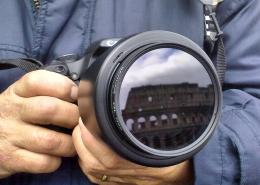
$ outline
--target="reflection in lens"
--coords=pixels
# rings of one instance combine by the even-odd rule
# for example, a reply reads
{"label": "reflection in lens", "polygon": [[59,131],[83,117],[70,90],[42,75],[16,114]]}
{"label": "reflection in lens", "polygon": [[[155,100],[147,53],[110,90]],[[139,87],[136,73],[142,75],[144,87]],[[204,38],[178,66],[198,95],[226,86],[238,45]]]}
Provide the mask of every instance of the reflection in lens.
{"label": "reflection in lens", "polygon": [[168,151],[182,148],[192,143],[200,137],[208,125],[212,116],[214,105],[214,94],[212,82],[208,73],[201,63],[193,56],[181,50],[170,48],[160,48],[149,52],[137,59],[131,66],[127,72],[122,82],[119,98],[120,109],[122,113],[122,116],[127,128],[135,138],[145,145],[154,149]]}

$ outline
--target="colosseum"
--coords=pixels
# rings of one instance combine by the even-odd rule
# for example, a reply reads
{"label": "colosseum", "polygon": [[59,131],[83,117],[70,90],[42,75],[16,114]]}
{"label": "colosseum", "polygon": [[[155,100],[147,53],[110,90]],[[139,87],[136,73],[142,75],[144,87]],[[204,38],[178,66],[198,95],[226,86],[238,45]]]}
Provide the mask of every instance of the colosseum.
{"label": "colosseum", "polygon": [[125,108],[122,112],[124,120],[131,132],[144,144],[156,149],[165,150],[171,150],[180,148],[185,146],[198,138],[198,137],[204,130],[210,121],[214,104],[214,93],[212,84],[207,87],[199,87],[198,84],[182,83],[183,84],[165,85],[154,85],[132,88],[128,95]]}

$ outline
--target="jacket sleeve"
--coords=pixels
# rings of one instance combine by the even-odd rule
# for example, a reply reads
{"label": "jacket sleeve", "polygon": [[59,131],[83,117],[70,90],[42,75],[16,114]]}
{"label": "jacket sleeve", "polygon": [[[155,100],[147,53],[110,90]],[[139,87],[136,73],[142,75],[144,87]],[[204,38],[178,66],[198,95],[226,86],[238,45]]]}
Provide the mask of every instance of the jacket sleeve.
{"label": "jacket sleeve", "polygon": [[[21,0],[17,1],[13,0],[1,0],[0,3],[0,59],[15,58],[25,58],[32,57],[33,39],[34,36],[33,31],[34,20],[32,7],[29,1],[25,1]],[[2,91],[19,78],[23,73],[23,71],[18,69],[12,69],[8,70],[0,70],[0,92]]]}
{"label": "jacket sleeve", "polygon": [[260,95],[259,91],[260,83],[260,37],[259,33],[260,29],[260,1],[256,0],[246,1],[248,0],[225,0],[218,10],[219,20],[224,32],[225,44],[226,49],[227,67],[225,82],[237,86],[244,86],[244,88],[239,90],[231,89],[224,92],[224,105],[222,111],[222,116],[219,125],[209,143],[194,158],[194,165],[196,178],[195,185],[236,185],[240,184],[247,185],[255,185],[260,183],[260,157],[259,153],[260,149]]}

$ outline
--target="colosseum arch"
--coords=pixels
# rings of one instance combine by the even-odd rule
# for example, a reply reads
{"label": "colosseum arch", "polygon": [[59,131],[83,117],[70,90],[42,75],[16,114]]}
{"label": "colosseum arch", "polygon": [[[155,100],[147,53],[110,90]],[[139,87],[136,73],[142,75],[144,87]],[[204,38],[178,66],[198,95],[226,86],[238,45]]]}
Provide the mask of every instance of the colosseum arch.
{"label": "colosseum arch", "polygon": [[167,125],[168,121],[168,116],[164,114],[162,116],[161,114],[161,119],[162,125]]}
{"label": "colosseum arch", "polygon": [[143,117],[139,117],[137,120],[137,121],[140,126],[137,126],[142,129],[143,129],[147,126],[145,125],[146,119]]}
{"label": "colosseum arch", "polygon": [[146,119],[143,117],[139,117],[137,120],[138,123],[146,122]]}
{"label": "colosseum arch", "polygon": [[156,127],[158,125],[158,121],[156,116],[152,115],[149,117],[149,119],[151,126],[152,127]]}
{"label": "colosseum arch", "polygon": [[177,119],[178,119],[178,115],[174,113],[171,115],[172,122],[175,126],[178,122]]}
{"label": "colosseum arch", "polygon": [[133,128],[134,120],[130,118],[130,120],[129,118],[126,122],[126,125],[128,129],[133,130]]}

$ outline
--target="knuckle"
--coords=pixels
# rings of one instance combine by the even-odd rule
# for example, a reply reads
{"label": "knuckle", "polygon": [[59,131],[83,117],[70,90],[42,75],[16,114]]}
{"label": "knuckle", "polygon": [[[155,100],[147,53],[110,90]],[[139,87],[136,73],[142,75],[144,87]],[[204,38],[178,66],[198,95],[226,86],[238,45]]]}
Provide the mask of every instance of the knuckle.
{"label": "knuckle", "polygon": [[98,163],[93,161],[89,161],[88,165],[86,167],[86,165],[83,167],[85,171],[85,172],[90,174],[102,171],[101,167],[100,169],[100,164],[98,164]]}
{"label": "knuckle", "polygon": [[37,87],[39,84],[40,83],[38,78],[35,72],[30,72],[32,73],[29,73],[23,76],[22,78],[24,85],[25,83],[26,88],[37,88]]}
{"label": "knuckle", "polygon": [[37,171],[42,172],[52,172],[54,171],[59,167],[61,162],[59,158],[49,157],[42,157],[38,162],[37,167],[36,165]]}
{"label": "knuckle", "polygon": [[80,117],[79,114],[79,110],[77,106],[78,105],[72,104],[70,110],[68,110],[68,114],[66,115],[70,115],[71,119],[70,123],[72,127],[74,127],[78,124],[79,118]]}
{"label": "knuckle", "polygon": [[102,169],[99,163],[95,162],[90,162],[90,165],[89,172],[97,172],[102,170]]}
{"label": "knuckle", "polygon": [[89,162],[89,166],[84,166],[85,171],[89,173],[97,172],[96,171],[96,166],[95,162]]}
{"label": "knuckle", "polygon": [[[16,118],[19,116],[20,112],[21,111],[23,107],[23,103],[22,99],[17,96],[14,96],[13,91],[14,90],[6,90],[5,92],[0,95],[0,119],[12,118]],[[9,89],[11,89],[10,86]],[[2,125],[1,123],[0,127]]]}
{"label": "knuckle", "polygon": [[51,132],[42,133],[44,134],[39,134],[37,137],[38,143],[40,143],[42,147],[42,149],[48,151],[52,151],[56,149],[58,149],[61,144],[61,140],[59,136],[58,138],[57,133],[49,131]]}
{"label": "knuckle", "polygon": [[40,116],[47,117],[51,116],[49,115],[54,115],[58,109],[58,105],[53,101],[48,100],[48,101],[43,98],[40,100],[39,100],[38,104],[40,111],[39,109]]}
{"label": "knuckle", "polygon": [[78,119],[79,115],[79,110],[77,105],[73,104],[72,105],[72,111],[74,116]]}
{"label": "knuckle", "polygon": [[64,153],[64,157],[73,157],[77,154],[76,151],[75,147],[74,146],[72,141],[69,145],[68,143],[68,147],[66,148],[66,152],[62,152]]}
{"label": "knuckle", "polygon": [[57,90],[58,95],[61,97],[71,96],[70,95],[70,91],[71,93],[72,84],[69,82],[70,81],[64,78],[64,80],[61,80],[59,86],[59,88]]}
{"label": "knuckle", "polygon": [[17,161],[16,160],[12,155],[12,154],[9,153],[11,152],[3,153],[1,151],[0,156],[0,161],[1,167],[10,172],[11,172],[11,168],[12,164],[13,161]]}
{"label": "knuckle", "polygon": [[82,172],[83,170],[84,174],[88,174],[93,173],[95,172],[91,170],[91,167],[82,166]]}
{"label": "knuckle", "polygon": [[59,105],[57,103],[57,108],[54,107],[55,110],[48,114],[48,113],[46,114],[54,116],[56,114],[62,121],[60,124],[65,127],[68,128],[72,129],[73,128],[77,125],[80,117],[79,115],[79,111],[78,107],[74,104],[67,104],[63,106],[61,105],[63,104]]}

